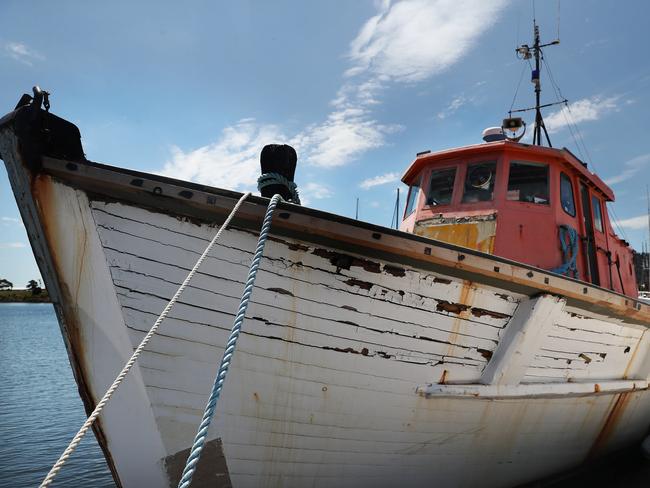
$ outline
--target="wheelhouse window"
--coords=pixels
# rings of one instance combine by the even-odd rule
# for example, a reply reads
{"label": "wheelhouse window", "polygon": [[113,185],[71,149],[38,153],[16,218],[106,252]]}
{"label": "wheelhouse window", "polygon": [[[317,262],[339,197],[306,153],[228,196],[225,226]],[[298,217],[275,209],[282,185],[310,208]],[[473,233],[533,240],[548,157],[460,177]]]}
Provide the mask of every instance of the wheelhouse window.
{"label": "wheelhouse window", "polygon": [[601,208],[600,201],[598,197],[592,195],[592,203],[594,222],[594,226],[597,231],[603,232],[603,222]]}
{"label": "wheelhouse window", "polygon": [[549,204],[548,177],[548,168],[547,164],[517,161],[511,161],[510,166],[507,195],[506,196],[507,200],[540,204]]}
{"label": "wheelhouse window", "polygon": [[417,201],[420,189],[420,184],[415,184],[410,187],[405,211],[404,218],[408,216],[414,211]]}
{"label": "wheelhouse window", "polygon": [[469,164],[467,168],[467,172],[464,186],[463,203],[471,203],[485,201],[489,201],[493,199],[494,186],[496,177],[496,161],[485,162]]}
{"label": "wheelhouse window", "polygon": [[563,210],[568,214],[574,218],[576,214],[575,200],[574,199],[573,187],[569,176],[564,173],[560,173],[560,191],[561,205]]}
{"label": "wheelhouse window", "polygon": [[429,190],[427,195],[426,204],[433,206],[451,204],[456,172],[456,168],[449,168],[447,169],[436,170],[431,173]]}

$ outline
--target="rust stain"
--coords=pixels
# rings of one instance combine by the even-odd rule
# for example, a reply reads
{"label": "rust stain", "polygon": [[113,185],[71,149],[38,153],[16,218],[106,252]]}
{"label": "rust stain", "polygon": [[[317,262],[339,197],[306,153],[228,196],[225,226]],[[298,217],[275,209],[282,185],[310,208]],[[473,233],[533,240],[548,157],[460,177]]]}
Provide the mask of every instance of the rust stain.
{"label": "rust stain", "polygon": [[443,385],[446,384],[448,372],[448,370],[444,369],[438,383],[439,384]]}
{"label": "rust stain", "polygon": [[[640,347],[643,342],[643,336],[647,333],[647,329],[645,329],[642,334],[639,338],[632,354],[628,361],[623,375],[623,379],[628,379],[630,369],[635,362],[635,358]],[[630,346],[628,346],[624,350],[625,355],[630,352]]]}
{"label": "rust stain", "polygon": [[610,438],[612,433],[623,414],[626,407],[631,397],[631,392],[624,392],[617,395],[601,429],[597,437],[588,454],[587,459],[591,459],[597,455],[602,448],[606,445]]}
{"label": "rust stain", "polygon": [[[59,279],[62,275],[60,261],[55,243],[60,242],[60,237],[55,226],[51,224],[57,221],[59,217],[53,213],[56,208],[56,202],[51,177],[39,173],[31,180],[31,192],[39,213],[36,225],[40,224],[47,247],[47,251],[54,267],[51,278],[55,281],[62,301],[54,304],[61,326],[71,366],[87,416],[95,409],[96,403],[90,390],[88,376],[85,369],[90,363],[86,360],[81,334],[81,329],[73,295],[67,285]],[[93,431],[102,450],[117,487],[121,488],[122,484],[112,456],[109,450],[107,440],[100,417],[92,425]],[[84,236],[76,236],[77,243],[82,243],[85,252],[86,235],[84,231]],[[80,280],[84,260],[80,260],[78,280]],[[75,297],[80,287],[80,282],[78,282]]]}
{"label": "rust stain", "polygon": [[464,320],[468,318],[469,310],[472,299],[473,301],[472,286],[472,281],[464,280],[457,304],[443,301],[440,301],[437,306],[438,311],[442,305],[443,310],[458,314],[454,321],[450,332],[448,341],[450,344],[445,355],[449,356],[454,355],[457,339]]}

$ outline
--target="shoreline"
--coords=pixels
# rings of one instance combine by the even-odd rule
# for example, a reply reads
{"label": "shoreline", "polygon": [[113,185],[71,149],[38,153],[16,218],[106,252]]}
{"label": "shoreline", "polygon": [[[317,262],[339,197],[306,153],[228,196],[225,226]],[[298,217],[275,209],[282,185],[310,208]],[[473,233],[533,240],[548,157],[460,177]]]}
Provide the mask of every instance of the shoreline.
{"label": "shoreline", "polygon": [[51,303],[51,300],[46,290],[43,290],[39,295],[34,295],[28,290],[0,290],[0,303]]}

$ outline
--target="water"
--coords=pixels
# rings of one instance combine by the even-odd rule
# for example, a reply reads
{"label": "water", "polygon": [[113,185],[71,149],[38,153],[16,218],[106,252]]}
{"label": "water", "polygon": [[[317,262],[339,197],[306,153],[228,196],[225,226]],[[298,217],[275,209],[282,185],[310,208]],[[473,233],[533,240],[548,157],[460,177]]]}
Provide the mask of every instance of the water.
{"label": "water", "polygon": [[[52,304],[0,303],[0,486],[10,486],[14,488],[33,487],[39,484],[85,420],[85,412],[77,390]],[[74,486],[115,487],[101,451],[92,432],[89,432],[61,470],[52,486]]]}

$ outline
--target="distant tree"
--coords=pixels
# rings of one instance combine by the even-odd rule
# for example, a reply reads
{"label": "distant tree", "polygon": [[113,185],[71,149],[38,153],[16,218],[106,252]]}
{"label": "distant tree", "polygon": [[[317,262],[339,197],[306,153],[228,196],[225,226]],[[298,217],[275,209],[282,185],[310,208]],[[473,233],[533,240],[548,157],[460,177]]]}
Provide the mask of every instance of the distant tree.
{"label": "distant tree", "polygon": [[38,295],[42,292],[42,288],[39,285],[36,280],[30,280],[27,285],[27,289],[31,291],[32,295]]}
{"label": "distant tree", "polygon": [[0,290],[4,290],[9,289],[9,290],[13,289],[13,283],[5,279],[0,279]]}

